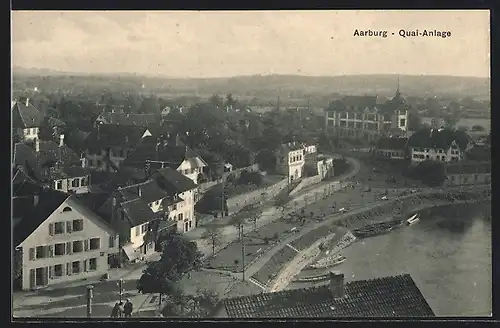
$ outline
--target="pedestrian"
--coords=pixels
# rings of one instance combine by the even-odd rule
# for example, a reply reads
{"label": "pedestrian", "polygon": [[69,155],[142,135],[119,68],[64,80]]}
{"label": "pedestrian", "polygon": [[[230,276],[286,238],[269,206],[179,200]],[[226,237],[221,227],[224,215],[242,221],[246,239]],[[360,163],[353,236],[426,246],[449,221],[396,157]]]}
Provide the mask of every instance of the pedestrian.
{"label": "pedestrian", "polygon": [[130,301],[130,299],[127,299],[125,304],[123,308],[124,308],[124,316],[127,317],[132,317],[133,305]]}
{"label": "pedestrian", "polygon": [[124,307],[123,302],[120,301],[118,304],[118,317],[121,317],[119,318],[123,317],[124,313]]}
{"label": "pedestrian", "polygon": [[119,316],[119,304],[120,303],[116,302],[112,309],[111,316],[109,317],[114,318],[120,317]]}

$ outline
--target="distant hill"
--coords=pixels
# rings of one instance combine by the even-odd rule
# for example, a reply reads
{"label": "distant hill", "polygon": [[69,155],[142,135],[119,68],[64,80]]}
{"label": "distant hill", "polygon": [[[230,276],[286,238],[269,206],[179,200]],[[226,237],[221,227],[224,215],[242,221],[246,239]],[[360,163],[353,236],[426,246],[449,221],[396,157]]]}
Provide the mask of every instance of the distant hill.
{"label": "distant hill", "polygon": [[[393,95],[397,86],[397,75],[363,75],[329,76],[322,77],[291,75],[269,75],[239,76],[227,78],[179,78],[143,76],[128,73],[118,74],[93,74],[61,72],[48,69],[28,69],[18,67],[14,69],[14,83],[41,83],[64,89],[67,84],[93,85],[97,88],[101,83],[108,88],[112,85],[120,85],[139,89],[143,83],[148,90],[161,94],[191,94],[204,95],[232,93],[237,96],[254,97],[275,97],[279,94],[285,98],[301,98],[311,95],[325,95],[340,94],[363,95],[367,94],[386,96]],[[401,93],[405,95],[418,96],[480,96],[487,97],[490,93],[490,78],[444,76],[423,76],[399,75]]]}

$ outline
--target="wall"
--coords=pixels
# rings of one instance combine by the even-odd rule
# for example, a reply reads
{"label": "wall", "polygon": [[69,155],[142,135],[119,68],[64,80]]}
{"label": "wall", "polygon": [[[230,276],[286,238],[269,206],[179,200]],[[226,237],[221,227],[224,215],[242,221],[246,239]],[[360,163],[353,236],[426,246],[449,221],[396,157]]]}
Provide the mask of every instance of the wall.
{"label": "wall", "polygon": [[229,176],[232,176],[236,178],[236,179],[240,177],[241,174],[244,170],[254,172],[259,171],[259,166],[258,164],[254,164],[243,168],[235,169],[234,168],[232,172],[224,172],[221,179],[215,181],[211,181],[199,184],[199,193],[200,197],[197,199],[201,199],[201,196],[209,189],[221,183],[223,179],[225,181],[227,180]]}
{"label": "wall", "polygon": [[246,193],[233,197],[227,199],[227,203],[229,214],[233,213],[237,211],[242,207],[246,205],[252,204],[275,197],[280,191],[287,187],[288,183],[286,178],[281,180],[275,184],[263,189],[259,189]]}
{"label": "wall", "polygon": [[290,196],[293,196],[299,192],[297,191],[299,191],[304,188],[318,183],[322,180],[322,176],[320,175],[316,175],[316,176],[305,178],[303,178],[299,184],[294,188],[290,194]]}
{"label": "wall", "polygon": [[[105,223],[90,219],[78,211],[72,204],[72,200],[66,200],[24,241],[20,245],[23,250],[22,259],[23,263],[22,280],[22,286],[23,290],[30,290],[30,270],[38,268],[45,268],[52,267],[59,264],[63,264],[63,276],[56,278],[48,279],[48,285],[57,283],[71,281],[93,276],[97,276],[102,275],[108,271],[108,255],[117,253],[119,240],[115,237],[115,246],[109,249],[109,244],[110,230]],[[91,250],[65,255],[49,257],[40,259],[30,260],[30,249],[39,246],[47,246],[51,245],[55,248],[54,244],[85,240],[100,237],[100,249],[91,251]],[[55,235],[49,235],[49,225],[56,222],[77,220],[78,219],[83,219],[83,231],[77,231]],[[66,264],[75,261],[83,262],[92,258],[97,258],[97,270],[93,271],[82,272],[78,274],[66,275]],[[66,207],[70,207],[73,211],[61,211]],[[81,268],[83,271],[83,263],[81,263]]]}
{"label": "wall", "polygon": [[444,184],[445,186],[462,185],[467,185],[486,184],[491,183],[491,173],[472,173],[470,174],[449,174],[446,179]]}

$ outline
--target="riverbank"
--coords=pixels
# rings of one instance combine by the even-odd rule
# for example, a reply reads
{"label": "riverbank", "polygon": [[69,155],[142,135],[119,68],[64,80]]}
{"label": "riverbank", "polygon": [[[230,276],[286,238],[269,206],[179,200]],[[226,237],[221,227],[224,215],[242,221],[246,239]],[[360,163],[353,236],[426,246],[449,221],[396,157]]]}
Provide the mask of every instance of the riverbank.
{"label": "riverbank", "polygon": [[[404,200],[406,204],[403,212],[401,203],[395,202],[388,203],[376,208],[360,213],[344,217],[333,224],[345,229],[342,238],[336,238],[335,242],[323,245],[323,251],[315,256],[316,261],[332,256],[337,253],[356,242],[364,239],[357,239],[345,238],[350,235],[352,230],[368,225],[391,220],[396,219],[406,220],[411,215],[417,212],[422,213],[421,219],[424,220],[432,215],[432,211],[437,211],[442,214],[450,211],[454,207],[458,213],[469,213],[472,211],[477,211],[484,212],[484,209],[491,206],[491,200],[488,193],[464,191],[454,191],[444,195],[441,193],[434,193],[427,195],[410,196]],[[292,279],[299,279],[308,276],[314,276],[324,274],[330,270],[335,270],[335,267],[318,269],[305,268]],[[289,286],[285,288],[295,288],[310,287],[312,283],[289,282]],[[446,197],[453,196],[449,199],[455,199],[467,196],[467,200],[456,200],[452,202]],[[401,228],[405,228],[404,224]]]}

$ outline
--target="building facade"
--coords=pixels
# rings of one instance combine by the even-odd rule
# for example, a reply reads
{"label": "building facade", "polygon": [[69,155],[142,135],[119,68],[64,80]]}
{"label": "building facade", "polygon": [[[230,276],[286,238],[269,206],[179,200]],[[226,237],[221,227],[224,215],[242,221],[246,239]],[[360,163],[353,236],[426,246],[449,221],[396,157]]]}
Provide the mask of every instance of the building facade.
{"label": "building facade", "polygon": [[468,185],[488,184],[491,183],[491,162],[469,162],[467,163],[460,163],[448,164],[446,167],[446,172],[447,178],[445,181],[445,186]]}
{"label": "building facade", "polygon": [[[118,252],[119,239],[117,234],[97,215],[78,202],[73,196],[69,196],[47,217],[40,222],[17,246],[17,250],[21,253],[22,272],[21,287],[25,291],[45,287],[53,284],[73,281],[95,276],[102,276],[109,270],[108,257]],[[15,229],[24,231],[33,226],[33,222],[27,222],[33,218],[29,217],[20,221]],[[38,202],[54,201],[40,198]]]}
{"label": "building facade", "polygon": [[407,135],[408,129],[409,111],[400,94],[398,86],[395,97],[391,100],[384,103],[376,96],[348,96],[338,101],[332,102],[325,111],[325,132],[329,135],[334,136],[340,139],[358,139],[370,142],[376,141],[380,136],[401,135]]}
{"label": "building facade", "polygon": [[278,174],[287,175],[290,182],[302,178],[304,172],[305,160],[305,151],[303,146],[295,143],[287,143],[289,144],[284,144],[277,150],[276,155],[276,171]]}

